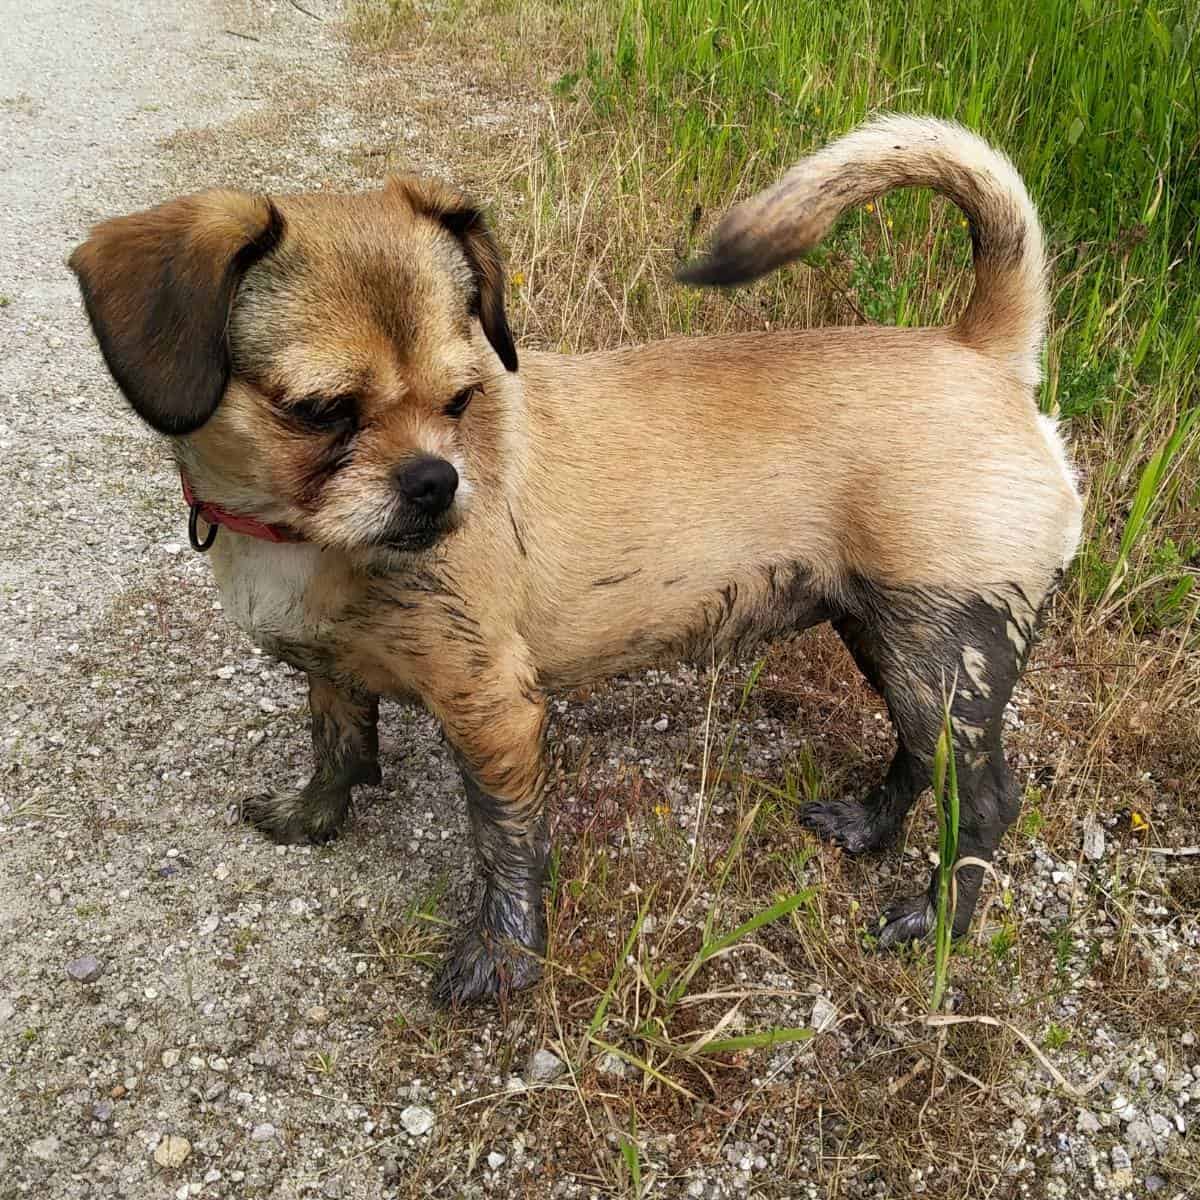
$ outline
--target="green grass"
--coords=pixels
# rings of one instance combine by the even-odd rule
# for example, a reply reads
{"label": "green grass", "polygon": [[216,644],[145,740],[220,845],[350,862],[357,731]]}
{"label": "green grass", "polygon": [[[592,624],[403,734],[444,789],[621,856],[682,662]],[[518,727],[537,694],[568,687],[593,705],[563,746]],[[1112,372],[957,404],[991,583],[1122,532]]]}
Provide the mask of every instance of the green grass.
{"label": "green grass", "polygon": [[938,829],[938,878],[935,937],[935,963],[931,1007],[936,1012],[941,1006],[946,988],[955,914],[953,887],[958,849],[960,818],[960,799],[957,780],[957,766],[949,698],[944,701],[943,726],[935,749],[933,769],[933,793],[936,809]]}
{"label": "green grass", "polygon": [[[1200,352],[1200,7],[1175,0],[1045,0],[1035,5],[999,0],[987,4],[950,0],[874,4],[780,0],[571,0],[566,7],[588,17],[589,36],[555,91],[581,97],[595,124],[618,134],[612,162],[618,188],[645,191],[647,177],[660,179],[681,242],[690,249],[707,224],[694,216],[717,211],[778,175],[792,161],[876,111],[893,108],[960,120],[1006,150],[1018,165],[1043,216],[1053,257],[1057,310],[1047,350],[1041,406],[1064,417],[1091,470],[1090,529],[1078,576],[1084,602],[1102,601],[1103,615],[1135,596],[1137,624],[1147,630],[1188,621],[1200,554],[1197,389]],[[927,196],[904,196],[849,218],[817,263],[860,315],[886,324],[944,322],[962,299],[969,257],[959,220]],[[773,324],[797,324],[796,288],[776,281],[758,288],[761,317]],[[691,325],[687,299],[673,315],[684,329]]]}

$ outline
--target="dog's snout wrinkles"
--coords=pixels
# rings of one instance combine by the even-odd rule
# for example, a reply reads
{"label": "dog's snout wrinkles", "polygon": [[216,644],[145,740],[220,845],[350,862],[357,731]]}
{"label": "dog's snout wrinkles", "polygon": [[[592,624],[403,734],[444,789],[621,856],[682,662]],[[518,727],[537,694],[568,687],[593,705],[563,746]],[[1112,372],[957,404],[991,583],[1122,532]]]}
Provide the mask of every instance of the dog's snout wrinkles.
{"label": "dog's snout wrinkles", "polygon": [[435,516],[446,510],[453,501],[459,482],[459,477],[454,465],[443,459],[430,456],[424,457],[396,472],[396,485],[406,499],[428,516]]}

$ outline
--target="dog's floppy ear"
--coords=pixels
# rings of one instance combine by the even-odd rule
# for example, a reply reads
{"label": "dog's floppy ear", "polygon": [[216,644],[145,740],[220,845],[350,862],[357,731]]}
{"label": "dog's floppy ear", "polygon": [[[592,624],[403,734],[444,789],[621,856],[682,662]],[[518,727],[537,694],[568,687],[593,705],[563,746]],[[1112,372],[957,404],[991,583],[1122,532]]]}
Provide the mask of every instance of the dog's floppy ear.
{"label": "dog's floppy ear", "polygon": [[162,434],[180,435],[195,431],[212,416],[229,382],[230,364],[227,330],[230,309],[241,277],[251,264],[275,248],[283,233],[283,219],[268,198],[234,191],[210,191],[172,201],[153,209],[103,222],[70,256],[69,265],[78,278],[88,314],[110,372],[138,415]]}
{"label": "dog's floppy ear", "polygon": [[476,283],[475,306],[483,331],[506,369],[514,373],[518,367],[518,356],[507,320],[504,301],[505,277],[503,262],[498,246],[479,208],[469,203],[461,193],[437,181],[413,175],[400,175],[389,178],[388,186],[404,192],[414,210],[438,222],[460,241]]}

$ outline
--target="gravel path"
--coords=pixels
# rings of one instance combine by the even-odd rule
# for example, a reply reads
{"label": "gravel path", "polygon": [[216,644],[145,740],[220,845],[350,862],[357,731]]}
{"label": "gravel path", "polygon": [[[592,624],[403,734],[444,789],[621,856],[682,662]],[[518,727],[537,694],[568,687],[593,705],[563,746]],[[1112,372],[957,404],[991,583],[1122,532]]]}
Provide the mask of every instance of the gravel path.
{"label": "gravel path", "polygon": [[[469,880],[465,824],[451,770],[425,717],[388,709],[382,731],[391,788],[364,795],[353,831],[333,852],[276,848],[227,820],[227,803],[301,776],[308,758],[301,680],[262,658],[222,618],[206,564],[185,548],[185,511],[161,447],[131,416],[104,371],[64,258],[93,221],[216,182],[272,189],[360,185],[363,141],[409,144],[412,166],[437,169],[437,157],[418,153],[422,129],[406,116],[377,111],[365,135],[348,97],[364,86],[339,39],[333,4],[307,0],[316,21],[288,3],[209,3],[204,0],[0,0],[0,212],[0,475],[7,484],[0,534],[0,840],[0,1196],[97,1196],[378,1194],[381,1157],[366,1155],[338,1173],[329,1170],[378,1130],[343,1091],[327,1101],[311,1083],[340,1056],[369,1062],[394,1008],[375,1006],[370,921],[427,893],[436,877]],[[418,968],[387,992],[424,1006],[428,973]],[[433,72],[391,86],[427,98],[449,86]]]}

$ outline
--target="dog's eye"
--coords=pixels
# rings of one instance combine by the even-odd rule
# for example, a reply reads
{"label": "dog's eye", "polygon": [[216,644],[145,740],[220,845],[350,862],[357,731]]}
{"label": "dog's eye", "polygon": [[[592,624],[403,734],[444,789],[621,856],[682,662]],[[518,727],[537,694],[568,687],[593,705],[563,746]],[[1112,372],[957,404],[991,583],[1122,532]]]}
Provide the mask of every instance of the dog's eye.
{"label": "dog's eye", "polygon": [[476,389],[471,386],[459,392],[444,408],[444,413],[453,418],[460,417],[465,411],[474,395]]}
{"label": "dog's eye", "polygon": [[337,395],[335,396],[310,396],[292,402],[289,406],[289,412],[305,424],[315,429],[330,431],[354,426],[357,421],[357,401],[353,395]]}

